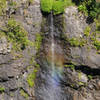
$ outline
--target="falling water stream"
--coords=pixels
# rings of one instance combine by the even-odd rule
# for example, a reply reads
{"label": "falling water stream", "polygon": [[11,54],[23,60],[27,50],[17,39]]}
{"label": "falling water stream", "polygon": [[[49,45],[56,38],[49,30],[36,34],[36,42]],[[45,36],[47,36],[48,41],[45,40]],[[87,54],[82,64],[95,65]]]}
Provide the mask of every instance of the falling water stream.
{"label": "falling water stream", "polygon": [[62,77],[62,68],[55,65],[55,44],[54,31],[53,16],[51,12],[50,19],[50,31],[51,41],[50,39],[51,43],[51,47],[50,45],[51,53],[51,61],[49,65],[48,62],[44,61],[43,60],[43,65],[42,65],[43,67],[39,73],[38,78],[37,76],[38,80],[36,84],[36,90],[35,88],[36,96],[36,100],[70,100],[66,98],[68,97],[67,96],[64,92],[60,81],[61,81]]}
{"label": "falling water stream", "polygon": [[51,65],[53,71],[54,69],[54,65],[55,67],[54,62],[54,56],[55,50],[54,37],[54,33],[53,20],[53,15],[51,11],[51,15],[50,19],[51,17],[50,23],[51,21],[50,26],[51,33],[50,31],[51,37],[51,62],[52,64]]}

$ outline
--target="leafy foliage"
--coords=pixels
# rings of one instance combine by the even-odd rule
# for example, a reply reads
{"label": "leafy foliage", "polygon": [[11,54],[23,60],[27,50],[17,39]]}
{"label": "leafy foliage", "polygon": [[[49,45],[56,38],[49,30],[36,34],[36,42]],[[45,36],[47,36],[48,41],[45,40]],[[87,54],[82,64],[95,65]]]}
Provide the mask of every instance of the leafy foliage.
{"label": "leafy foliage", "polygon": [[45,12],[50,13],[52,9],[53,1],[54,0],[41,0],[41,8],[43,12]]}
{"label": "leafy foliage", "polygon": [[85,45],[86,41],[83,39],[79,40],[81,39],[74,38],[72,38],[67,41],[69,42],[71,46],[76,47],[80,46],[80,47]]}
{"label": "leafy foliage", "polygon": [[53,9],[52,7],[54,14],[59,14],[64,12],[64,3],[66,3],[62,0],[55,1],[57,0],[55,0],[53,3]]}
{"label": "leafy foliage", "polygon": [[51,13],[49,12],[53,11],[54,14],[59,14],[64,12],[65,0],[41,0],[41,8],[43,12]]}
{"label": "leafy foliage", "polygon": [[[100,3],[97,3],[96,0],[78,0],[77,2],[78,2],[79,6],[78,9],[79,9],[79,11],[81,11],[84,12],[85,14],[88,14],[88,16],[93,19],[99,16],[98,15],[100,14]],[[79,1],[79,2],[78,1]]]}

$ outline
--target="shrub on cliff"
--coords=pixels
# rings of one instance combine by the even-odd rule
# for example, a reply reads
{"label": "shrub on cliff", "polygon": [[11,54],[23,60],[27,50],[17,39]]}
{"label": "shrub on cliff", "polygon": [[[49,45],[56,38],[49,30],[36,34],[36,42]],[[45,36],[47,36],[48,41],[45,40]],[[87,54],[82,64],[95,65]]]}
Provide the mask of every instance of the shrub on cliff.
{"label": "shrub on cliff", "polygon": [[31,43],[28,39],[28,34],[25,30],[20,24],[20,23],[17,22],[13,19],[9,19],[7,25],[7,30],[6,28],[7,32],[5,33],[8,39],[8,41],[12,42],[13,46],[14,49],[19,50],[26,48],[26,46],[27,46]]}
{"label": "shrub on cliff", "polygon": [[53,1],[54,0],[41,0],[41,10],[44,12],[50,13],[52,9]]}
{"label": "shrub on cliff", "polygon": [[96,0],[78,0],[79,2],[79,8],[78,6],[79,11],[81,11],[85,13],[86,15],[87,13],[89,17],[93,19],[95,19],[97,16],[98,18],[98,16],[100,13],[100,3],[97,3]]}
{"label": "shrub on cliff", "polygon": [[54,13],[55,14],[59,14],[64,12],[64,7],[65,6],[64,2],[65,4],[64,0],[57,0],[59,1],[54,0],[52,8]]}
{"label": "shrub on cliff", "polygon": [[54,14],[59,14],[64,12],[65,0],[41,0],[41,10],[44,12],[50,13],[52,10]]}

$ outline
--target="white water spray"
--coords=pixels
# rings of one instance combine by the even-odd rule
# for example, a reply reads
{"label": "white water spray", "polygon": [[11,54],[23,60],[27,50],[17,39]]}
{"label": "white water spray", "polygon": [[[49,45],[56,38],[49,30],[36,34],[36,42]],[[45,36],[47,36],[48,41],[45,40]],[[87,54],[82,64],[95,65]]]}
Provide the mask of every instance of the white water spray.
{"label": "white water spray", "polygon": [[54,37],[54,30],[53,19],[53,15],[51,11],[50,23],[51,21],[50,25],[51,35],[51,66],[53,71],[55,67],[54,61],[55,57],[54,59],[55,48]]}

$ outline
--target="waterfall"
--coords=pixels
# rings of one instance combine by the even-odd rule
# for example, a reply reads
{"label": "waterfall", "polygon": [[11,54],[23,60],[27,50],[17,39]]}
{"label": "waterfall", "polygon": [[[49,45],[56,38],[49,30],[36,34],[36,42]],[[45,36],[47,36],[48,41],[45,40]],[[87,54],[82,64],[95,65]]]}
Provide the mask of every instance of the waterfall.
{"label": "waterfall", "polygon": [[54,71],[55,67],[54,61],[55,57],[54,59],[55,54],[54,56],[55,51],[55,47],[54,38],[54,28],[53,19],[53,15],[51,11],[50,22],[50,28],[51,40],[51,61],[52,73]]}
{"label": "waterfall", "polygon": [[[51,57],[50,61],[44,60],[46,59],[41,59],[42,66],[38,76],[37,78],[36,89],[35,87],[36,96],[36,100],[68,100],[67,97],[66,93],[65,95],[61,85],[63,84],[61,84],[62,70],[60,65],[60,67],[56,65],[56,62],[58,58],[57,58],[55,54],[56,54],[56,50],[55,49],[57,45],[55,38],[54,27],[55,29],[54,24],[54,20],[52,12],[51,13],[49,16],[49,30],[50,28],[49,34],[51,38],[48,38],[51,40],[47,40],[51,43],[47,45],[50,45],[48,50],[48,52],[50,48],[50,59]],[[44,48],[43,48],[44,50],[46,49]]]}

